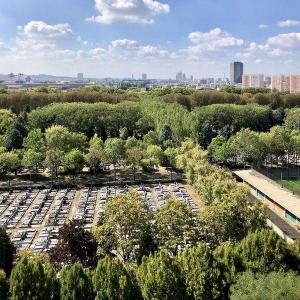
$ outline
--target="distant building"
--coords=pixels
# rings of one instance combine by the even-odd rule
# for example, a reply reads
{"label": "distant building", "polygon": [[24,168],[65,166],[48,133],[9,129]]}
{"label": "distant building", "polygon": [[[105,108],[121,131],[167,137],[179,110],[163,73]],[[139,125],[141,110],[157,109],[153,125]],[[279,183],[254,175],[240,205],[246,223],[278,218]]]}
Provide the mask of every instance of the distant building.
{"label": "distant building", "polygon": [[291,75],[290,78],[290,93],[300,93],[300,75]]}
{"label": "distant building", "polygon": [[148,74],[144,73],[142,75],[142,80],[147,80],[147,75]]}
{"label": "distant building", "polygon": [[289,92],[290,90],[290,78],[289,76],[281,75],[272,75],[271,80],[271,87],[272,91],[274,89],[278,91],[283,93],[284,92]]}
{"label": "distant building", "polygon": [[176,81],[177,81],[181,82],[186,81],[186,74],[182,72],[178,72],[176,75]]}
{"label": "distant building", "polygon": [[243,63],[239,62],[232,62],[230,65],[230,80],[231,84],[240,84],[242,83],[243,69]]}
{"label": "distant building", "polygon": [[77,76],[78,81],[79,80],[83,80],[84,78],[84,74],[82,73],[78,73]]}
{"label": "distant building", "polygon": [[265,76],[264,80],[265,86],[265,87],[270,88],[271,86],[271,76]]}
{"label": "distant building", "polygon": [[264,75],[262,74],[246,74],[242,76],[242,87],[243,89],[250,88],[263,88],[264,86]]}
{"label": "distant building", "polygon": [[194,80],[194,78],[192,74],[190,77],[190,82],[193,82]]}

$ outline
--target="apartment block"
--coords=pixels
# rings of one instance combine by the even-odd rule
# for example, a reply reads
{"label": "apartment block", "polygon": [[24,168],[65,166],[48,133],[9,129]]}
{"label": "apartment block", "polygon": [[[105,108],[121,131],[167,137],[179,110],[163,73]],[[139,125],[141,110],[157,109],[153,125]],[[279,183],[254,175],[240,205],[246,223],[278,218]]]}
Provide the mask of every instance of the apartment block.
{"label": "apartment block", "polygon": [[291,75],[290,78],[290,93],[300,93],[300,75]]}
{"label": "apartment block", "polygon": [[242,76],[242,87],[243,89],[250,88],[263,88],[264,86],[264,75],[262,74],[246,74]]}
{"label": "apartment block", "polygon": [[271,80],[271,87],[272,91],[274,89],[280,92],[290,92],[290,76],[280,75],[272,75]]}

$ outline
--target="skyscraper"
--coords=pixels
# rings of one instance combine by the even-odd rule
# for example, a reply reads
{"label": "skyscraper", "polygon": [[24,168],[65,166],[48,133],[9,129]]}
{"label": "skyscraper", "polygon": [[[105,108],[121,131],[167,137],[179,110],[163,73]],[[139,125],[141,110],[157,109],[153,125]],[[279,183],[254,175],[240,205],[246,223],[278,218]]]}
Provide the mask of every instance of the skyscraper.
{"label": "skyscraper", "polygon": [[83,80],[84,78],[84,74],[82,73],[78,73],[77,76],[78,81],[79,80]]}
{"label": "skyscraper", "polygon": [[230,65],[230,80],[231,84],[240,84],[242,83],[243,67],[243,63],[239,62],[232,62]]}
{"label": "skyscraper", "polygon": [[142,75],[142,80],[147,80],[147,75],[148,74],[144,73]]}

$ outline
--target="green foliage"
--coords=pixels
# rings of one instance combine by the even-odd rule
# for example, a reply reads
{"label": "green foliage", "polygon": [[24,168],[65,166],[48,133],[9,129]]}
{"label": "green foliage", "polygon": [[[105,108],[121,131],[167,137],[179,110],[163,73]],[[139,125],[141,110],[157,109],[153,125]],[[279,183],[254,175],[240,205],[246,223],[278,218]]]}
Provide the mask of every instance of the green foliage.
{"label": "green foliage", "polygon": [[248,193],[241,188],[235,188],[235,190],[230,192],[229,194],[220,201],[216,201],[200,214],[200,225],[201,239],[207,243],[213,248],[227,241],[235,243],[245,237],[248,233],[264,227],[266,223],[266,215],[264,207],[259,203],[252,207],[249,207],[248,198]]}
{"label": "green foliage", "polygon": [[43,160],[43,155],[39,152],[34,151],[36,150],[30,149],[25,152],[24,153],[22,161],[22,165],[31,170],[31,171],[34,170],[37,172],[39,167],[42,166]]}
{"label": "green foliage", "polygon": [[134,279],[124,266],[119,260],[106,257],[106,258],[99,260],[97,267],[94,273],[93,280],[94,289],[96,296],[95,300],[125,300],[138,299],[140,298],[139,291]]}
{"label": "green foliage", "polygon": [[222,295],[223,291],[224,278],[223,278],[220,267],[217,262],[214,258],[212,253],[209,249],[205,244],[200,244],[196,247],[195,247],[181,251],[178,256],[178,260],[179,264],[184,276],[187,288],[187,294],[193,299],[220,299]]}
{"label": "green foliage", "polygon": [[49,285],[49,280],[56,280],[52,277],[47,279],[48,275],[54,276],[47,271],[46,273],[44,267],[40,260],[36,259],[34,260],[30,260],[26,257],[23,257],[17,264],[13,270],[10,279],[10,299],[14,300],[31,299],[43,299],[47,300],[53,299],[57,292],[57,290],[50,289],[56,285],[54,284]]}
{"label": "green foliage", "polygon": [[23,143],[23,147],[27,150],[33,150],[36,152],[40,153],[44,153],[45,149],[45,143],[42,131],[40,130],[42,129],[34,129],[30,131],[29,132],[26,138],[24,139]]}
{"label": "green foliage", "polygon": [[267,300],[282,299],[295,300],[299,299],[300,291],[300,276],[295,274],[291,272],[283,273],[285,272],[272,272],[268,274],[254,274],[250,272],[247,272],[240,275],[236,284],[233,285],[230,290],[231,291],[231,295],[230,299],[235,300]]}
{"label": "green foliage", "polygon": [[0,269],[0,299],[5,300],[7,299],[8,286],[6,278],[5,273],[4,271]]}
{"label": "green foliage", "polygon": [[16,117],[13,113],[8,110],[0,109],[0,133],[1,135],[6,134],[13,124],[14,124]]}
{"label": "green foliage", "polygon": [[51,127],[46,129],[45,136],[47,147],[47,149],[56,149],[65,152],[71,151],[72,149],[77,148],[80,150],[84,150],[86,147],[87,143],[87,139],[85,135],[81,133],[77,133],[71,132],[66,128],[62,126],[58,125],[55,125]]}
{"label": "green foliage", "polygon": [[99,245],[98,253],[102,255],[115,253],[117,257],[123,262],[135,260],[139,260],[148,250],[146,242],[148,238],[152,236],[152,224],[151,226],[152,215],[149,210],[145,201],[141,199],[137,193],[130,192],[126,195],[118,195],[108,202],[107,201],[105,210],[99,221],[98,225],[93,232]]}
{"label": "green foliage", "polygon": [[90,300],[94,299],[92,281],[88,274],[87,274],[79,263],[74,263],[71,267],[67,266],[63,267],[59,275],[61,289],[60,287],[60,300],[75,300],[79,299]]}
{"label": "green foliage", "polygon": [[236,250],[239,255],[241,259],[241,263],[244,270],[248,270],[254,272],[267,273],[271,271],[276,271],[287,268],[288,257],[289,253],[288,252],[286,243],[272,230],[265,230],[257,231],[251,234],[246,237],[236,246]]}
{"label": "green foliage", "polygon": [[160,134],[167,125],[172,131],[172,138],[175,143],[178,144],[183,141],[185,137],[189,137],[191,133],[191,126],[192,126],[190,113],[183,107],[177,104],[169,104],[161,102],[158,98],[151,98],[145,97],[141,102],[142,113],[148,116],[154,121],[155,127],[156,132]]}
{"label": "green foliage", "polygon": [[125,127],[128,129],[129,135],[132,135],[136,127],[136,123],[141,117],[140,107],[138,104],[130,102],[124,102],[116,105],[104,103],[87,104],[83,103],[67,103],[55,104],[39,109],[32,111],[28,116],[31,128],[39,128],[43,131],[53,125],[60,125],[67,128],[72,132],[81,132],[89,138],[92,138],[96,132],[104,141],[108,135],[112,137],[119,137],[119,129]]}
{"label": "green foliage", "polygon": [[84,165],[84,157],[82,153],[82,152],[77,149],[73,149],[65,155],[64,160],[64,166],[66,170],[66,171],[70,172],[74,174],[81,171]]}
{"label": "green foliage", "polygon": [[21,161],[17,152],[16,152],[10,151],[12,152],[6,152],[0,153],[0,173],[4,174],[10,172],[14,172],[20,167],[21,163]]}
{"label": "green foliage", "polygon": [[199,234],[198,229],[197,219],[191,208],[184,203],[174,200],[170,200],[157,211],[156,220],[156,227],[157,237],[158,243],[160,248],[165,249],[172,255],[177,255],[179,249],[193,246],[197,243]]}
{"label": "green foliage", "polygon": [[170,256],[169,256],[167,252],[162,250],[152,256],[148,257],[144,257],[141,264],[137,270],[137,278],[142,294],[142,295],[145,300],[160,299],[186,299],[186,294],[184,280],[178,263],[176,259]]}
{"label": "green foliage", "polygon": [[59,167],[63,164],[63,158],[64,152],[60,150],[56,149],[51,149],[46,152],[46,156],[45,161],[44,163],[46,167],[48,167],[51,173],[52,178],[53,176],[58,177],[58,171]]}
{"label": "green foliage", "polygon": [[3,269],[7,275],[9,275],[13,266],[13,263],[15,255],[16,250],[15,247],[11,241],[9,236],[6,231],[4,227],[0,226],[0,269]]}

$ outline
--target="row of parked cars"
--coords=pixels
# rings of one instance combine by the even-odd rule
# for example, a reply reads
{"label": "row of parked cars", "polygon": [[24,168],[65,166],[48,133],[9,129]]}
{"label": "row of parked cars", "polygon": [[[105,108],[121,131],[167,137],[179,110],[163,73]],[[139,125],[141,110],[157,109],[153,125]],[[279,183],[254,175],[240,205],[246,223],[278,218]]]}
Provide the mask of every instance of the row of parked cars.
{"label": "row of parked cars", "polygon": [[107,186],[99,188],[93,187],[85,187],[80,190],[72,189],[71,188],[58,190],[54,189],[29,189],[22,191],[11,191],[0,194],[0,225],[4,226],[11,232],[13,241],[20,249],[31,248],[36,252],[46,251],[58,243],[58,237],[59,227],[72,218],[73,219],[81,220],[87,230],[91,230],[100,215],[104,212],[106,203],[116,196],[126,194],[131,190],[136,191],[147,204],[150,210],[154,213],[170,199],[177,199],[189,205],[194,211],[198,211],[198,208],[182,184],[173,183],[171,184],[150,184],[127,186]]}

